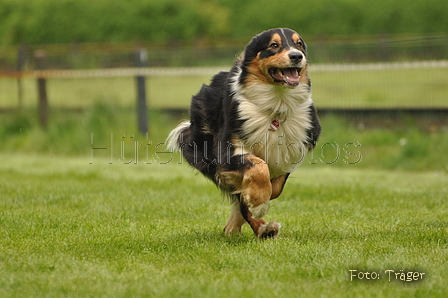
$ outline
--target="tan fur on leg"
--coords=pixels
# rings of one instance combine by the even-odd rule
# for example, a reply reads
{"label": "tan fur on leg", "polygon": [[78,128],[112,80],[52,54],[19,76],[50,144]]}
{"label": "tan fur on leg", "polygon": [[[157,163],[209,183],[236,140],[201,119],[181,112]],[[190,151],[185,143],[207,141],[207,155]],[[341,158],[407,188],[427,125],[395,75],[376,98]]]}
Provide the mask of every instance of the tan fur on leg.
{"label": "tan fur on leg", "polygon": [[250,225],[253,231],[257,237],[261,239],[272,238],[277,238],[280,232],[281,224],[277,223],[278,222],[273,221],[269,223],[262,219],[254,219],[246,204],[243,202],[241,205],[241,213]]}
{"label": "tan fur on leg", "polygon": [[253,166],[245,171],[243,176],[241,190],[242,188],[242,195],[249,208],[249,210],[252,214],[254,218],[261,218],[267,213],[272,192],[272,188],[268,166],[263,160],[253,155],[249,155],[248,158],[253,164]]}
{"label": "tan fur on leg", "polygon": [[271,181],[268,166],[263,160],[253,155],[248,155],[244,157],[252,165],[243,172],[232,171],[220,173],[219,178],[221,187],[228,189],[233,189],[233,194],[240,196],[239,201],[234,203],[231,215],[227,222],[224,232],[228,234],[233,232],[240,231],[241,227],[245,220],[249,223],[255,234],[260,238],[277,238],[281,225],[275,221],[268,223],[262,218],[268,211],[270,200],[279,196],[288,175],[281,176]]}
{"label": "tan fur on leg", "polygon": [[253,165],[243,172],[244,173],[234,171],[223,172],[219,174],[220,187],[227,189],[233,189],[233,194],[241,194],[244,201],[253,215],[254,218],[260,218],[266,214],[269,208],[269,203],[272,193],[272,183],[271,185],[269,170],[267,164],[261,159],[253,155],[248,155],[244,158]]}

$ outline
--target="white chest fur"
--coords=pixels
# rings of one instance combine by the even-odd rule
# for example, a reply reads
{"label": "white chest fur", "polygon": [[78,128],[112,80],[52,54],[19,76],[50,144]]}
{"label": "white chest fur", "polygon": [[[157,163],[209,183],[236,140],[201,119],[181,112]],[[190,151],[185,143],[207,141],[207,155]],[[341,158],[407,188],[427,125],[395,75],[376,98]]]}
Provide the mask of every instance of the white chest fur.
{"label": "white chest fur", "polygon": [[236,98],[239,102],[239,117],[245,120],[243,127],[244,139],[237,138],[235,144],[235,154],[253,154],[263,159],[269,166],[271,179],[292,171],[302,162],[308,151],[308,147],[304,144],[308,141],[307,131],[311,128],[311,121],[309,113],[309,107],[312,103],[308,85],[302,84],[293,89],[280,86],[275,86],[263,84],[259,84],[236,90]]}

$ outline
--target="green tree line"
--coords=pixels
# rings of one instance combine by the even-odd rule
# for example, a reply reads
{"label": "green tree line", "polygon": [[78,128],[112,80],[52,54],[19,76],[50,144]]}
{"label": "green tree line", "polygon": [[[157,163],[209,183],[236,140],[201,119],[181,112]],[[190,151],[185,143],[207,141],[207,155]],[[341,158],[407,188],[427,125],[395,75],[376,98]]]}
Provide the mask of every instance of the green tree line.
{"label": "green tree line", "polygon": [[290,27],[304,35],[361,34],[391,34],[402,33],[435,34],[448,32],[448,1],[444,0],[382,0],[378,1],[364,0],[316,0],[312,1],[294,0],[245,0],[113,0],[0,0],[0,45],[7,45],[23,43],[34,44],[78,42],[90,42],[186,40],[194,40],[200,38],[216,39],[225,38],[247,38],[261,31],[274,27]]}

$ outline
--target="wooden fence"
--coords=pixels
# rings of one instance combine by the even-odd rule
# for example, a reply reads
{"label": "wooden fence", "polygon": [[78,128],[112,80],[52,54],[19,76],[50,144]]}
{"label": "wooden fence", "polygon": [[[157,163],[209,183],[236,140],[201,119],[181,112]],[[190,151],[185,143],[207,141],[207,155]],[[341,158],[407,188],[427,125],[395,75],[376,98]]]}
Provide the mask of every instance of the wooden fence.
{"label": "wooden fence", "polygon": [[[48,97],[47,90],[47,79],[88,78],[127,77],[135,77],[135,83],[136,97],[135,101],[137,124],[140,132],[144,134],[148,131],[148,110],[150,105],[147,104],[148,96],[147,88],[145,83],[148,78],[166,76],[192,76],[203,75],[210,76],[220,71],[228,70],[228,66],[220,67],[147,67],[145,59],[145,50],[141,49],[135,52],[135,67],[127,68],[116,68],[81,70],[63,70],[45,69],[45,53],[36,53],[36,65],[38,69],[26,71],[16,71],[0,72],[0,80],[2,77],[15,78],[18,80],[18,105],[20,108],[21,96],[23,94],[21,80],[24,78],[34,78],[37,83],[37,95],[38,101],[37,108],[41,127],[46,128],[49,118],[49,108],[51,105],[51,98]],[[311,64],[310,69],[313,73],[322,73],[329,72],[333,73],[346,72],[367,71],[372,72],[385,70],[404,69],[446,69],[448,74],[448,60],[436,60],[434,61],[400,62],[386,63],[342,64]],[[388,109],[354,108],[346,108],[342,109],[328,108],[320,108],[321,114],[336,113],[347,115],[371,115]],[[400,111],[416,115],[420,109],[424,115],[428,115],[428,111],[437,111],[433,115],[443,113],[441,114],[446,115],[448,111],[446,107],[438,108],[428,107],[427,109],[421,108],[400,109]]]}

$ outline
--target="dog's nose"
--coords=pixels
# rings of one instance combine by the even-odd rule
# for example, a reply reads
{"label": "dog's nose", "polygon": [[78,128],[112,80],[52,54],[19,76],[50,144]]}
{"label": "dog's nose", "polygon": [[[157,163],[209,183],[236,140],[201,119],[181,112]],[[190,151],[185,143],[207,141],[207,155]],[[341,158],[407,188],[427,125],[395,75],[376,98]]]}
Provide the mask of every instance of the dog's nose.
{"label": "dog's nose", "polygon": [[300,52],[291,52],[289,55],[290,60],[295,63],[296,63],[300,62],[303,58],[303,54]]}

